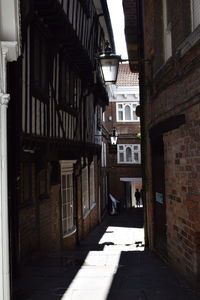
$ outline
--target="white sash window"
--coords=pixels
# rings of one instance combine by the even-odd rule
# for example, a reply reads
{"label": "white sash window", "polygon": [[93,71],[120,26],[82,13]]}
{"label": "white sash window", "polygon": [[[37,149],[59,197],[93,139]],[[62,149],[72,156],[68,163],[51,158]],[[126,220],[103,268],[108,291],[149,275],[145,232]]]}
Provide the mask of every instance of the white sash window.
{"label": "white sash window", "polygon": [[120,165],[120,163],[125,164],[140,164],[141,162],[140,144],[118,144],[117,147],[117,161]]}
{"label": "white sash window", "polygon": [[76,161],[62,161],[60,162],[61,166],[61,189],[62,209],[62,228],[63,236],[65,236],[72,233],[75,229],[74,220],[74,209],[73,188],[73,165]]}
{"label": "white sash window", "polygon": [[125,102],[123,103],[116,103],[117,107],[117,121],[120,122],[139,122],[139,118],[136,115],[135,111],[138,104],[138,102]]}

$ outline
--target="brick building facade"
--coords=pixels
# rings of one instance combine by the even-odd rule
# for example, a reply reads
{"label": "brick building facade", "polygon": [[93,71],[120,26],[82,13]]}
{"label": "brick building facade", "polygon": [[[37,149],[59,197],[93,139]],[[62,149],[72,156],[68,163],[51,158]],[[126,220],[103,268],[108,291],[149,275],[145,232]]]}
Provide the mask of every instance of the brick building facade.
{"label": "brick building facade", "polygon": [[[136,5],[132,10],[141,27],[132,27],[132,33],[127,34],[137,37],[137,45],[140,57],[138,63],[140,71],[141,110],[143,146],[143,150],[145,166],[143,170],[145,188],[147,229],[146,233],[150,247],[180,271],[184,276],[198,287],[200,286],[200,189],[199,181],[200,145],[199,133],[200,129],[200,81],[199,77],[200,71],[200,48],[199,44],[200,22],[200,5],[198,1],[135,1]],[[124,0],[125,15],[129,16],[130,12],[126,10],[130,1]],[[127,16],[126,27],[130,23]]]}
{"label": "brick building facade", "polygon": [[140,121],[136,114],[136,108],[139,103],[139,96],[138,75],[131,72],[128,64],[120,64],[116,86],[110,86],[109,91],[109,105],[106,109],[105,114],[104,126],[111,133],[114,126],[116,128],[118,135],[117,145],[110,145],[107,158],[109,173],[109,192],[115,197],[121,201],[121,206],[126,207],[135,206],[135,199],[134,195],[136,188],[141,189],[142,184],[141,175],[140,139],[138,135],[140,132]]}

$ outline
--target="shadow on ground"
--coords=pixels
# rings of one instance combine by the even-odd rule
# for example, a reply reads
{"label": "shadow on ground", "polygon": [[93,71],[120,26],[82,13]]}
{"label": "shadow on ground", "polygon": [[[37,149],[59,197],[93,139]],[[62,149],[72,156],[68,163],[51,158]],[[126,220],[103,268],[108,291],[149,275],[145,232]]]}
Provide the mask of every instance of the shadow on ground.
{"label": "shadow on ground", "polygon": [[21,276],[14,281],[14,296],[13,300],[89,300],[182,300],[196,300],[200,299],[194,292],[186,287],[186,284],[179,278],[175,272],[162,262],[152,253],[145,251],[142,237],[143,229],[143,208],[131,209],[121,211],[118,216],[106,216],[101,224],[94,229],[73,251],[69,251],[53,253],[40,253],[29,258],[21,267]]}

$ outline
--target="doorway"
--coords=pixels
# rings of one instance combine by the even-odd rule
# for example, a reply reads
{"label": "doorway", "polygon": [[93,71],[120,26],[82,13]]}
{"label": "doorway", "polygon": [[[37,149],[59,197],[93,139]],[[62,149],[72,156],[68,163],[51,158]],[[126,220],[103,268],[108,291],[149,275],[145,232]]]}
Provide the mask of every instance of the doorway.
{"label": "doorway", "polygon": [[157,251],[163,258],[167,258],[167,248],[166,225],[166,213],[165,190],[165,181],[164,158],[164,149],[163,138],[162,136],[152,141],[152,168],[153,190],[153,202],[154,224],[154,246]]}
{"label": "doorway", "polygon": [[[139,178],[120,178],[120,181],[124,182],[124,191],[125,195],[124,199],[125,199],[124,207],[128,208],[132,207],[136,207],[135,192],[137,188],[140,191],[142,188],[142,178],[138,177]],[[141,202],[141,207],[142,205],[142,200]]]}

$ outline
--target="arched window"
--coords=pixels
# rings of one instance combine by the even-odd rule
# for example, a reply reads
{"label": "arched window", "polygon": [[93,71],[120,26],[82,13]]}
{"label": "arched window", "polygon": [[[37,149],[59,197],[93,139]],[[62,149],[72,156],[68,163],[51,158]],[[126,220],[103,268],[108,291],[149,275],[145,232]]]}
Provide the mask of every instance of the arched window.
{"label": "arched window", "polygon": [[132,162],[132,152],[131,147],[127,147],[126,150],[126,161],[128,162]]}
{"label": "arched window", "polygon": [[125,120],[131,120],[131,107],[128,105],[126,105],[125,108]]}

